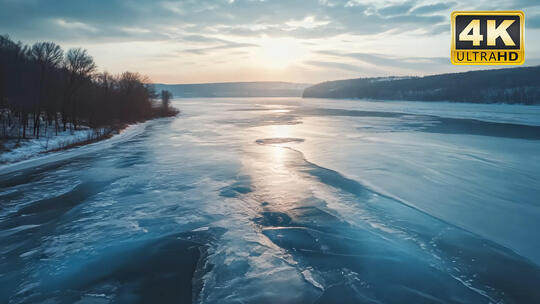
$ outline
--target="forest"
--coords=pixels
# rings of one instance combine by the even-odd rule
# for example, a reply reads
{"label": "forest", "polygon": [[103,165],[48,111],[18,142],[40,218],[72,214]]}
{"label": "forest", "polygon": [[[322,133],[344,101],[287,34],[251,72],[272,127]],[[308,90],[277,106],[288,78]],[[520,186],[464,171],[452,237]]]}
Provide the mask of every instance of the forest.
{"label": "forest", "polygon": [[[30,137],[37,138],[53,128],[56,133],[85,126],[92,128],[108,126],[117,126],[147,120],[155,117],[176,115],[177,111],[169,106],[171,94],[165,91],[160,94],[155,92],[150,79],[137,73],[127,72],[115,75],[105,72],[98,72],[96,64],[86,49],[74,48],[65,51],[55,42],[39,42],[29,45],[14,41],[6,35],[0,37],[0,139],[24,139]],[[163,103],[157,103],[160,96]]]}
{"label": "forest", "polygon": [[434,75],[419,77],[396,77],[364,78],[324,82],[305,89],[302,97],[333,98],[361,98],[381,100],[439,101],[486,103],[540,104],[540,66],[532,67],[509,68]]}

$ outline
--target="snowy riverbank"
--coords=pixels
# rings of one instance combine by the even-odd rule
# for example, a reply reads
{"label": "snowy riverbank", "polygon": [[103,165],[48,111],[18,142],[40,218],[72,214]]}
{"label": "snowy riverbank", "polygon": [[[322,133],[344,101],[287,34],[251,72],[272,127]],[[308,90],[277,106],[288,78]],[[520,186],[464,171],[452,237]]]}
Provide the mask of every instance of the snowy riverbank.
{"label": "snowy riverbank", "polygon": [[[27,168],[42,165],[51,162],[60,161],[102,149],[111,145],[128,139],[141,133],[148,122],[143,122],[130,125],[108,138],[95,142],[77,146],[75,145],[73,148],[53,151],[46,153],[35,152],[26,158],[20,158],[20,160],[0,164],[0,173],[3,174],[13,172]],[[14,150],[14,151],[1,153],[0,157],[4,157],[4,153],[11,153],[15,154],[20,152],[22,156],[23,151]],[[77,136],[82,137],[82,132],[79,133],[81,134],[73,135],[72,140]],[[35,145],[34,149],[38,149]],[[30,150],[29,146],[26,150]],[[84,131],[83,129],[78,131]]]}
{"label": "snowy riverbank", "polygon": [[71,128],[64,131],[60,131],[56,132],[54,128],[50,128],[38,137],[36,136],[29,136],[25,139],[15,138],[1,141],[0,149],[0,165],[14,163],[29,159],[47,153],[64,150],[91,143],[109,138],[114,135],[119,133],[121,128],[110,127],[96,128],[92,128],[84,126],[80,126],[76,130]]}
{"label": "snowy riverbank", "polygon": [[63,150],[109,138],[115,134],[119,133],[118,128],[106,127],[108,128],[91,128],[84,126],[76,128],[78,130],[70,129],[56,133],[55,128],[50,128],[38,138],[32,136],[26,139],[9,139],[1,142],[0,160],[0,164],[7,164],[19,162],[46,153]]}

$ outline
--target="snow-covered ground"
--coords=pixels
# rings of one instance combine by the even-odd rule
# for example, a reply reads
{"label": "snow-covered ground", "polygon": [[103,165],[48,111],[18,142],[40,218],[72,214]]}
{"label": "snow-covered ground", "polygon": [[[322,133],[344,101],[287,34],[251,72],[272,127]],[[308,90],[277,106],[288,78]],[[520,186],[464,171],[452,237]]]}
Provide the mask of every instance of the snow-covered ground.
{"label": "snow-covered ground", "polygon": [[142,133],[148,122],[143,122],[129,125],[110,138],[64,150],[55,151],[46,153],[39,153],[30,155],[28,158],[12,162],[0,164],[0,174],[7,174],[22,170],[52,163],[81,156],[104,149],[109,148],[113,145],[127,140]]}
{"label": "snow-covered ground", "polygon": [[1,142],[5,151],[0,152],[0,164],[12,163],[17,162],[38,156],[43,153],[64,148],[65,147],[79,143],[85,142],[98,137],[99,137],[108,131],[104,128],[94,129],[85,126],[81,126],[74,130],[68,129],[65,131],[59,131],[57,135],[54,128],[49,128],[38,138],[32,136],[30,130],[29,132],[28,139],[12,139]]}

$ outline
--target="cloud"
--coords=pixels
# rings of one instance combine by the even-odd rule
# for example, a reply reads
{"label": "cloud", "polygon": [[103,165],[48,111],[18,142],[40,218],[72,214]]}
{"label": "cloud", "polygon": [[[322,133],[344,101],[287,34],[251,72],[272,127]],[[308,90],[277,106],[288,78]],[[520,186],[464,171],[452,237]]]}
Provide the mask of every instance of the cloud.
{"label": "cloud", "polygon": [[412,8],[412,4],[410,2],[406,2],[406,3],[390,5],[377,10],[378,13],[383,16],[390,16],[401,15],[405,14]]}
{"label": "cloud", "polygon": [[285,25],[292,29],[304,28],[307,29],[313,29],[319,27],[324,26],[330,23],[329,21],[322,21],[316,20],[314,16],[308,16],[301,20],[291,20],[287,22],[285,22]]}
{"label": "cloud", "polygon": [[[46,0],[0,0],[0,28],[7,33],[26,39],[51,39],[70,40],[78,36],[82,40],[89,39],[95,41],[114,39],[157,39],[175,38],[192,35],[223,34],[245,37],[251,37],[263,35],[278,37],[288,36],[303,39],[316,39],[345,34],[362,35],[372,35],[394,29],[405,31],[418,28],[431,27],[448,21],[448,12],[438,15],[442,11],[452,8],[477,7],[490,8],[497,5],[490,1],[480,1],[472,7],[464,2],[437,2],[429,3],[419,0],[412,0],[383,5],[373,1],[345,0],[276,0],[270,1],[238,0],[234,1],[222,0],[149,1],[137,0],[57,0],[52,3]],[[540,5],[536,0],[518,0],[515,5],[531,6]],[[51,20],[61,20],[64,24],[52,24]]]}
{"label": "cloud", "polygon": [[[288,38],[295,39],[309,50],[302,67],[314,67],[301,75],[308,75],[316,69],[321,74],[315,78],[326,77],[326,71],[336,70],[354,73],[359,71],[391,74],[399,69],[431,71],[447,66],[447,62],[431,59],[427,56],[447,58],[448,52],[440,46],[449,30],[449,14],[450,10],[479,9],[498,9],[502,1],[482,0],[473,3],[463,0],[453,0],[446,2],[439,0],[387,0],[383,1],[363,0],[161,0],[154,1],[138,0],[0,0],[0,34],[9,34],[12,38],[29,43],[37,41],[54,41],[63,45],[78,46],[101,51],[97,56],[109,64],[122,61],[140,62],[145,58],[158,56],[165,69],[167,59],[158,54],[169,55],[182,64],[189,64],[190,56],[178,56],[184,54],[201,56],[200,62],[231,62],[233,52],[250,58],[255,57],[261,39]],[[507,7],[526,10],[528,29],[540,29],[540,2],[536,0],[517,0],[503,3]],[[413,64],[416,59],[401,56],[403,44],[416,39],[423,41],[423,45],[418,47],[420,61],[430,64]],[[128,50],[123,48],[109,49],[107,45],[118,45],[126,42],[137,42],[138,49],[128,51],[135,55],[129,58],[124,55]],[[529,49],[540,49],[539,43],[530,34],[527,43]],[[244,64],[254,71],[258,68],[251,62],[233,62],[237,65]],[[431,38],[438,44],[437,53],[431,52]],[[335,55],[316,53],[321,49],[332,51]],[[219,66],[220,71],[226,74],[226,68]],[[408,50],[415,47],[408,43]],[[308,77],[300,81],[312,81]],[[138,59],[137,54],[147,57]],[[215,72],[209,68],[208,74]]]}
{"label": "cloud", "polygon": [[531,28],[537,29],[540,28],[540,14],[538,15],[527,16],[526,23],[525,22],[526,27]]}
{"label": "cloud", "polygon": [[[372,66],[376,67],[380,70],[390,70],[387,68],[399,69],[402,71],[416,71],[420,70],[425,71],[431,71],[433,67],[438,68],[442,65],[449,65],[450,61],[448,57],[410,57],[398,56],[376,53],[353,52],[347,53],[337,51],[327,50],[325,51],[318,51],[319,54],[326,56],[334,57],[335,62],[341,62],[353,60],[352,66],[356,66],[360,65],[367,66]],[[326,62],[326,67],[331,67],[333,62]],[[333,67],[339,68],[340,64]]]}
{"label": "cloud", "polygon": [[185,49],[178,51],[181,53],[190,53],[198,55],[206,55],[212,52],[212,51],[234,49],[252,47],[256,47],[259,45],[247,43],[238,43],[227,41],[219,40],[224,42],[223,44],[215,46],[189,49]]}
{"label": "cloud", "polygon": [[67,21],[63,19],[57,19],[53,21],[58,24],[58,25],[69,30],[70,29],[81,30],[90,32],[94,32],[94,33],[98,31],[95,27],[87,25],[87,24],[80,22],[73,22]]}
{"label": "cloud", "polygon": [[437,3],[435,4],[423,5],[415,7],[411,12],[411,14],[416,15],[427,14],[436,12],[450,8],[454,3]]}
{"label": "cloud", "polygon": [[308,60],[303,63],[310,66],[313,66],[323,68],[327,68],[356,72],[360,72],[361,68],[357,65],[353,64],[347,64],[345,63],[326,61]]}
{"label": "cloud", "polygon": [[198,55],[206,55],[210,54],[214,51],[222,50],[237,49],[247,48],[254,47],[258,47],[257,44],[241,42],[237,42],[224,39],[216,37],[197,34],[189,34],[191,35],[182,36],[181,40],[189,44],[196,44],[198,47],[190,48],[184,48],[178,51],[180,53],[188,53]]}
{"label": "cloud", "polygon": [[[46,37],[69,40],[76,36],[86,39],[96,40],[114,38],[123,39],[127,37],[134,38],[149,39],[149,33],[161,38],[203,34],[212,31],[247,37],[256,35],[285,36],[307,39],[322,38],[334,35],[350,33],[355,34],[373,34],[383,32],[395,27],[410,27],[431,24],[440,20],[418,16],[409,16],[409,11],[415,6],[415,2],[411,1],[377,8],[372,2],[330,1],[311,0],[295,1],[278,0],[270,1],[256,1],[248,0],[226,1],[195,0],[175,1],[109,0],[79,1],[58,0],[53,3],[45,0],[22,1],[0,0],[0,28],[14,35],[21,35],[25,39],[38,39]],[[62,20],[63,24],[51,24],[49,20]],[[415,8],[415,10],[429,10],[428,5]],[[442,5],[438,3],[432,9]],[[378,13],[370,15],[370,11]]]}

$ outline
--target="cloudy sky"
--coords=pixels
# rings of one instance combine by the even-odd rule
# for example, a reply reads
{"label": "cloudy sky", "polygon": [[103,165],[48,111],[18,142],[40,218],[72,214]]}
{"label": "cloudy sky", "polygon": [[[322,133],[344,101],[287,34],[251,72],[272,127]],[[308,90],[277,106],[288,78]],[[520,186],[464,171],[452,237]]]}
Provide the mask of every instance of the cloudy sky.
{"label": "cloudy sky", "polygon": [[174,1],[110,0],[0,0],[0,34],[9,34],[12,39],[30,43],[37,41],[55,41],[65,48],[82,47],[88,49],[101,69],[116,73],[126,70],[142,72],[156,82],[181,83],[276,80],[313,83],[328,80],[369,76],[408,75],[420,75],[468,70],[473,68],[452,66],[450,62],[450,32],[449,17],[452,10],[524,10],[526,18],[525,44],[527,65],[540,65],[540,0],[424,1],[420,0],[400,1],[326,0],[196,0]]}

